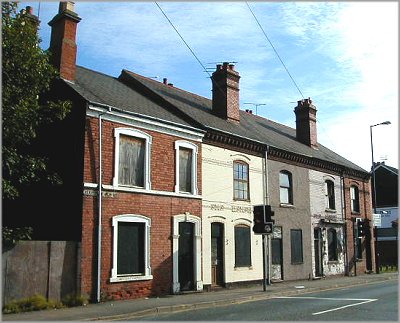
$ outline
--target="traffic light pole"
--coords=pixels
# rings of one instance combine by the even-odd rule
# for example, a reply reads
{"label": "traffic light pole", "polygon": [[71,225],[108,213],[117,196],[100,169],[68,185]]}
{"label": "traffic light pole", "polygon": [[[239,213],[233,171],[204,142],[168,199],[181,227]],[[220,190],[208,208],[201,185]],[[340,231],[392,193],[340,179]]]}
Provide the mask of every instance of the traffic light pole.
{"label": "traffic light pole", "polygon": [[263,261],[263,291],[265,291],[267,290],[266,285],[267,287],[267,268],[268,266],[266,254],[267,248],[266,239],[267,241],[266,236],[264,233],[262,236],[262,243]]}
{"label": "traffic light pole", "polygon": [[[270,252],[269,235],[262,234],[263,244],[263,290],[266,291],[266,286],[270,284]],[[268,154],[269,146],[267,146],[265,151],[264,166],[264,188],[265,192],[264,197],[264,205],[269,205],[269,196],[268,173]],[[264,206],[264,223],[266,218],[265,210]]]}

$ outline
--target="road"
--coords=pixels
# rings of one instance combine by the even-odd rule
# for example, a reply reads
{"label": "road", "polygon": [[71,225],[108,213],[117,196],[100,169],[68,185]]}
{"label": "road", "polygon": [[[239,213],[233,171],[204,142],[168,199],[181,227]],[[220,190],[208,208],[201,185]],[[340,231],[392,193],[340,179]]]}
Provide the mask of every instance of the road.
{"label": "road", "polygon": [[229,321],[241,320],[252,321],[346,321],[398,321],[398,280],[377,283],[348,288],[343,288],[313,293],[306,293],[291,297],[280,297],[259,301],[255,301],[232,305],[167,314],[154,315],[140,318],[140,320],[152,321],[152,320],[175,321],[216,321],[220,320]]}

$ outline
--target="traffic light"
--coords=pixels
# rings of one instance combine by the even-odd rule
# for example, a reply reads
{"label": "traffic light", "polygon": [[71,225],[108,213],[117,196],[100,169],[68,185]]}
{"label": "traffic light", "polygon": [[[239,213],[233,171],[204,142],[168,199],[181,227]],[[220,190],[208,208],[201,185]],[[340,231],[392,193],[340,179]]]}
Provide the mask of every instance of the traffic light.
{"label": "traffic light", "polygon": [[[253,210],[254,222],[253,229],[254,233],[259,234],[261,234],[272,233],[273,229],[273,223],[276,222],[270,218],[275,214],[271,210],[271,206],[269,205],[257,205],[253,207]],[[265,218],[264,215],[264,208],[265,210]]]}
{"label": "traffic light", "polygon": [[357,236],[358,238],[365,237],[366,233],[367,235],[368,226],[368,222],[365,220],[361,220],[357,221]]}
{"label": "traffic light", "polygon": [[269,222],[273,224],[275,223],[275,219],[274,221],[272,218],[274,215],[274,211],[271,210],[271,206],[269,205],[265,205],[265,212],[266,216],[264,217],[267,219],[265,219],[267,223]]}

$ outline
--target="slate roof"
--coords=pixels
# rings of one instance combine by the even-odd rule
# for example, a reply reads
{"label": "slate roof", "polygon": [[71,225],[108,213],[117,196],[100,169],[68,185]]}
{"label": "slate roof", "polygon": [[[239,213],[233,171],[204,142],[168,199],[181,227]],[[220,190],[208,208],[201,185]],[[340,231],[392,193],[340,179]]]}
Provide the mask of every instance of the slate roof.
{"label": "slate roof", "polygon": [[387,165],[383,163],[380,163],[375,165],[375,170],[376,172],[379,168],[383,168],[388,170],[396,175],[398,175],[398,169],[395,168]]}
{"label": "slate roof", "polygon": [[150,117],[155,118],[193,128],[193,125],[183,118],[164,108],[144,95],[132,89],[114,77],[82,67],[77,66],[75,83],[66,83],[71,87],[86,100],[94,104],[107,105],[122,110]]}
{"label": "slate roof", "polygon": [[[318,143],[318,149],[314,149],[297,141],[296,136],[296,130],[268,119],[240,110],[240,123],[229,122],[213,114],[211,100],[166,84],[150,79],[124,69],[118,79],[113,77],[78,66],[75,83],[67,83],[84,98],[90,102],[109,105],[119,109],[161,119],[186,126],[214,130],[233,135],[241,138],[245,138],[283,150],[309,157],[338,164],[345,167],[368,174],[365,170],[322,145]],[[160,98],[166,103],[160,102]]]}

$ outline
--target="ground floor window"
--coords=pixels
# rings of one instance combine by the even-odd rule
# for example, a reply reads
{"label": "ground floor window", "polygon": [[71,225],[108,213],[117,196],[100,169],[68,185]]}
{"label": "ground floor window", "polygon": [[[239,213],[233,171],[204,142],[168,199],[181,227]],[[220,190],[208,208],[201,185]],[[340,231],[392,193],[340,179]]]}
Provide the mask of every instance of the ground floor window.
{"label": "ground floor window", "polygon": [[291,263],[294,264],[298,264],[303,263],[303,256],[302,235],[302,230],[300,229],[291,229],[290,234],[291,232]]}
{"label": "ground floor window", "polygon": [[150,219],[143,216],[135,215],[122,215],[113,217],[113,265],[111,281],[120,281],[131,280],[150,279],[151,277],[150,260]]}
{"label": "ground floor window", "polygon": [[328,230],[328,260],[331,261],[337,261],[338,259],[338,248],[337,233],[335,229],[332,228]]}
{"label": "ground floor window", "polygon": [[243,225],[236,225],[235,228],[235,267],[247,267],[251,266],[251,246],[250,231],[250,227]]}

